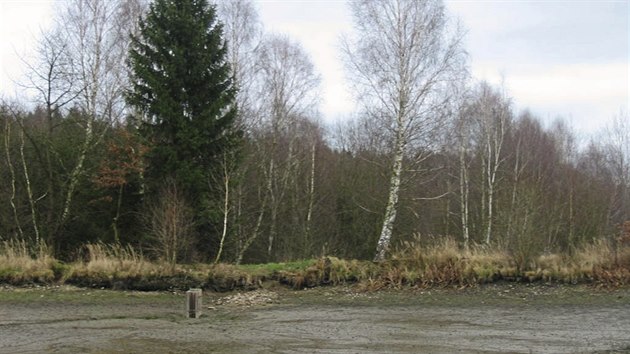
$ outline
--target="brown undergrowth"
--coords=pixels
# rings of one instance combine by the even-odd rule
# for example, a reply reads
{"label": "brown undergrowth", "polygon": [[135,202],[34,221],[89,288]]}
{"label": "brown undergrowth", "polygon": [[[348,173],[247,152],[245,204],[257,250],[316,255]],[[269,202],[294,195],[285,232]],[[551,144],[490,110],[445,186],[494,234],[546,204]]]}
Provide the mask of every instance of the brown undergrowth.
{"label": "brown undergrowth", "polygon": [[40,244],[39,247],[30,248],[25,241],[11,240],[9,241],[0,241],[0,282],[12,284],[19,284],[31,282],[46,283],[55,281],[59,274],[62,264],[54,259],[50,254],[44,244]]}
{"label": "brown undergrowth", "polygon": [[357,284],[359,289],[376,290],[383,288],[456,286],[463,287],[500,281],[526,282],[585,283],[613,287],[630,285],[630,246],[597,242],[584,246],[570,254],[543,254],[533,258],[527,263],[519,262],[507,251],[496,248],[475,246],[463,251],[454,240],[446,238],[426,245],[416,241],[402,243],[392,251],[389,260],[379,263],[367,261],[338,259],[330,256],[317,259],[292,262],[255,265],[206,264],[184,265],[152,261],[129,246],[98,244],[85,245],[83,260],[66,264],[56,261],[41,244],[37,252],[32,252],[24,242],[6,241],[0,243],[0,282],[16,285],[63,283],[89,287],[143,290],[169,290],[196,287],[217,291],[250,290],[277,283],[297,289],[324,285]]}

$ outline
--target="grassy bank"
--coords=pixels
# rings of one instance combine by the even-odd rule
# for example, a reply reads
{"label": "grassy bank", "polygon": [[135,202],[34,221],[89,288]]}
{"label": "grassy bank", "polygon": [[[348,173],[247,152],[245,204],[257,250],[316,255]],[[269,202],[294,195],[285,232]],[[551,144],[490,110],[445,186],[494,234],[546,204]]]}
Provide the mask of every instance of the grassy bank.
{"label": "grassy bank", "polygon": [[0,247],[0,282],[15,285],[42,284],[71,284],[79,286],[118,289],[155,290],[185,289],[192,287],[221,291],[254,289],[270,283],[278,283],[297,289],[307,287],[353,283],[366,290],[375,290],[387,287],[424,287],[465,286],[502,281],[525,282],[589,283],[613,287],[630,284],[630,247],[613,247],[603,242],[587,245],[570,254],[545,254],[525,259],[495,248],[475,247],[465,251],[460,249],[454,241],[446,239],[429,246],[410,243],[401,245],[386,262],[376,264],[368,261],[346,260],[330,257],[286,263],[275,263],[256,265],[205,264],[185,265],[173,265],[149,260],[132,248],[118,245],[92,244],[85,246],[86,258],[72,263],[63,263],[50,256],[43,246],[34,256],[23,242],[1,242]]}

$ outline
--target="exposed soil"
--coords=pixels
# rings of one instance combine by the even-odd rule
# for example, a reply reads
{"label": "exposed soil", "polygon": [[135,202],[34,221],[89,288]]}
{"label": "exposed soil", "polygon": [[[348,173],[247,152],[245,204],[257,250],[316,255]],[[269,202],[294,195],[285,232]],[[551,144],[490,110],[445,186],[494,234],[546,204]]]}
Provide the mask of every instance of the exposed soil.
{"label": "exposed soil", "polygon": [[537,286],[501,284],[468,289],[414,289],[361,292],[349,287],[319,288],[297,291],[279,288],[227,294],[204,293],[205,311],[200,319],[185,319],[185,295],[181,293],[145,293],[60,287],[23,289],[7,287],[0,289],[0,353],[147,353],[206,352],[243,353],[480,353],[504,352],[525,353],[630,352],[630,289],[604,290],[583,286]]}

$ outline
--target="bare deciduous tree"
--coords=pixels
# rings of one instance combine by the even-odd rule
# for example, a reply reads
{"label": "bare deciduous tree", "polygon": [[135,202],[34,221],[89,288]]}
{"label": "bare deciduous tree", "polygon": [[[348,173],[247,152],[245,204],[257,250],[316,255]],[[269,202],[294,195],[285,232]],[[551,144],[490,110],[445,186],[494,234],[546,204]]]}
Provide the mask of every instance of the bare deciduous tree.
{"label": "bare deciduous tree", "polygon": [[277,236],[279,212],[295,176],[296,132],[297,123],[301,117],[314,115],[316,101],[316,91],[320,80],[309,58],[300,45],[283,36],[277,35],[269,35],[262,42],[257,52],[256,67],[257,73],[256,88],[258,121],[252,125],[252,137],[260,157],[256,162],[263,178],[264,186],[260,186],[260,206],[254,227],[240,248],[237,260],[242,259],[242,255],[260,233],[264,218],[263,214],[268,213],[269,223],[267,254],[271,256]]}
{"label": "bare deciduous tree", "polygon": [[627,113],[620,112],[612,121],[605,131],[608,143],[604,147],[606,154],[606,160],[610,170],[613,174],[613,179],[615,186],[615,192],[611,199],[611,207],[610,222],[615,225],[619,225],[630,218],[630,204],[628,200],[630,199],[630,118]]}
{"label": "bare deciduous tree", "polygon": [[[236,95],[236,101],[238,109],[235,127],[250,135],[252,131],[252,126],[256,120],[257,115],[253,91],[255,87],[256,77],[255,65],[256,51],[260,43],[262,32],[262,26],[254,3],[250,0],[216,0],[217,11],[224,28],[224,37],[227,41],[228,57],[238,91]],[[256,168],[256,162],[246,158],[237,166],[224,160],[223,171],[220,183],[223,187],[224,197],[224,219],[219,251],[214,261],[219,260],[223,252],[228,226],[228,219],[229,211],[233,211],[234,234],[241,243],[241,247],[238,247],[238,263],[242,259],[242,255],[251,243],[243,240],[256,239],[244,235],[243,220],[243,200],[249,186],[245,186],[241,183],[232,185],[234,181],[242,180],[245,175],[252,169]],[[262,211],[259,219],[262,224]],[[259,230],[259,226],[253,229]]]}
{"label": "bare deciduous tree", "polygon": [[84,164],[88,154],[102,139],[104,131],[96,131],[95,122],[100,121],[112,123],[121,121],[125,108],[123,93],[125,81],[127,77],[124,64],[130,39],[127,35],[137,26],[134,21],[124,21],[124,19],[137,17],[144,7],[142,0],[123,0],[117,1],[95,0],[72,0],[60,13],[58,21],[60,44],[66,51],[72,65],[73,79],[79,89],[75,103],[84,113],[82,125],[84,137],[66,186],[60,224],[64,224],[69,216],[74,193],[84,172]]}
{"label": "bare deciduous tree", "polygon": [[17,230],[19,238],[23,240],[24,238],[24,234],[18,214],[18,209],[16,205],[16,175],[11,156],[11,134],[12,118],[9,114],[7,105],[3,102],[0,113],[4,116],[5,125],[4,128],[4,138],[3,140],[5,152],[6,165],[9,172],[10,179],[11,191],[9,202],[11,206],[13,221]]}
{"label": "bare deciduous tree", "polygon": [[182,252],[186,250],[190,245],[192,241],[191,233],[194,229],[193,213],[186,201],[180,188],[172,181],[166,181],[157,199],[148,207],[147,212],[144,216],[148,232],[153,242],[155,250],[164,261],[174,266]]}
{"label": "bare deciduous tree", "polygon": [[239,124],[245,128],[251,123],[252,108],[252,91],[255,80],[255,64],[256,51],[259,47],[262,33],[262,26],[254,3],[250,0],[219,0],[217,4],[218,14],[224,26],[224,31],[228,46],[228,57],[239,91],[237,95],[237,102],[239,109]]}
{"label": "bare deciduous tree", "polygon": [[472,128],[470,118],[469,105],[464,105],[461,110],[458,118],[455,123],[455,132],[458,145],[459,175],[460,218],[462,235],[464,242],[464,249],[468,250],[470,242],[470,177],[470,170],[472,150],[472,141],[471,132]]}
{"label": "bare deciduous tree", "polygon": [[508,126],[511,121],[511,115],[510,102],[501,93],[494,90],[486,83],[482,83],[479,88],[478,96],[475,103],[475,118],[479,126],[480,140],[480,147],[484,153],[481,154],[482,164],[482,173],[485,174],[483,179],[485,187],[486,194],[481,196],[483,200],[482,205],[487,205],[485,220],[485,235],[484,239],[486,244],[491,243],[494,220],[495,198],[498,172],[500,167],[505,160],[502,152]]}
{"label": "bare deciduous tree", "polygon": [[[262,96],[266,105],[267,126],[270,130],[271,138],[271,144],[269,148],[269,163],[266,177],[271,221],[268,237],[268,254],[271,254],[277,231],[278,211],[290,182],[294,162],[295,130],[298,117],[309,113],[315,102],[314,92],[319,84],[319,78],[315,73],[313,65],[299,44],[292,42],[287,37],[277,36],[269,36],[263,44],[260,50],[259,64],[262,76],[261,88],[267,93]],[[283,136],[288,138],[286,157],[282,162],[277,161],[275,156],[278,151],[278,140]]]}
{"label": "bare deciduous tree", "polygon": [[389,195],[375,257],[375,262],[384,260],[390,244],[397,211],[405,156],[410,145],[420,145],[429,141],[440,123],[441,109],[448,101],[448,86],[457,80],[462,72],[463,55],[460,32],[450,33],[443,3],[438,0],[420,1],[404,0],[380,1],[358,0],[351,3],[358,35],[353,42],[345,41],[344,48],[348,69],[351,73],[355,91],[370,116],[383,121],[383,126],[390,130],[392,142],[391,175],[389,186]]}
{"label": "bare deciduous tree", "polygon": [[[45,214],[46,237],[50,243],[60,224],[57,210],[58,194],[56,179],[55,158],[58,154],[52,143],[53,135],[58,125],[55,121],[55,116],[59,116],[67,105],[77,98],[81,91],[76,70],[72,56],[68,50],[67,40],[64,33],[59,27],[55,27],[51,31],[42,33],[37,45],[35,55],[31,60],[24,60],[28,68],[27,78],[28,82],[22,85],[29,89],[34,89],[37,93],[45,110],[46,120],[44,131],[43,149],[39,148],[36,141],[29,135],[29,139],[34,147],[44,151],[37,156],[43,159],[42,163],[45,167],[47,175],[45,196],[47,204],[47,209]],[[22,134],[29,134],[24,130]]]}

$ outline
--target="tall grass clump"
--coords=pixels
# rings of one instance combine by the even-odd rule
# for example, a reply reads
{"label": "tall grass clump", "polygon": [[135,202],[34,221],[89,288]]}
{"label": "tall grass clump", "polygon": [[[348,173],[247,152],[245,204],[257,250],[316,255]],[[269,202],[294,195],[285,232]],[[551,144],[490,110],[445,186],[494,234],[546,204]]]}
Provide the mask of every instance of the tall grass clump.
{"label": "tall grass clump", "polygon": [[575,250],[572,254],[564,253],[547,253],[539,255],[535,260],[533,266],[525,272],[527,279],[531,281],[541,280],[568,283],[586,282],[592,280],[594,270],[600,267],[604,267],[611,266],[612,255],[611,250],[606,242],[600,240],[593,243],[586,244]]}
{"label": "tall grass clump", "polygon": [[171,266],[154,263],[146,259],[141,252],[136,251],[131,245],[124,246],[119,244],[107,244],[99,242],[84,245],[85,258],[86,262],[78,262],[73,264],[73,276],[91,277],[96,279],[105,278],[122,278],[139,277],[153,275],[170,275],[174,270]]}
{"label": "tall grass clump", "polygon": [[538,281],[568,283],[601,283],[614,286],[630,284],[630,245],[612,245],[608,242],[601,240],[583,245],[572,253],[553,253],[533,254],[529,262],[521,262],[508,250],[496,246],[474,245],[467,249],[461,249],[456,241],[449,237],[429,242],[420,242],[421,238],[417,237],[410,241],[402,242],[393,253],[390,261],[385,263],[381,271],[381,280],[390,286],[413,285],[427,286],[468,285],[487,283],[502,280],[531,282]]}
{"label": "tall grass clump", "polygon": [[384,281],[395,286],[406,285],[435,286],[458,285],[466,285],[489,282],[515,276],[516,268],[508,253],[497,248],[493,248],[473,245],[467,250],[460,248],[457,242],[452,238],[448,237],[430,242],[423,242],[417,235],[413,240],[402,242],[393,253],[390,262],[383,270]]}
{"label": "tall grass clump", "polygon": [[567,283],[595,283],[618,286],[630,283],[630,247],[617,247],[604,240],[598,240],[583,245],[570,254],[566,253],[544,254],[537,256],[533,267],[524,272],[525,278],[530,281],[548,281]]}
{"label": "tall grass clump", "polygon": [[37,283],[48,283],[54,281],[58,275],[57,271],[60,269],[60,265],[51,255],[44,242],[32,249],[25,240],[4,240],[0,242],[0,282],[12,284]]}
{"label": "tall grass clump", "polygon": [[129,245],[125,246],[118,244],[93,243],[84,246],[84,260],[71,264],[71,271],[66,282],[80,286],[110,288],[122,290],[129,289],[146,291],[178,289],[182,290],[192,287],[204,287],[206,275],[203,270],[165,262],[153,262]]}

